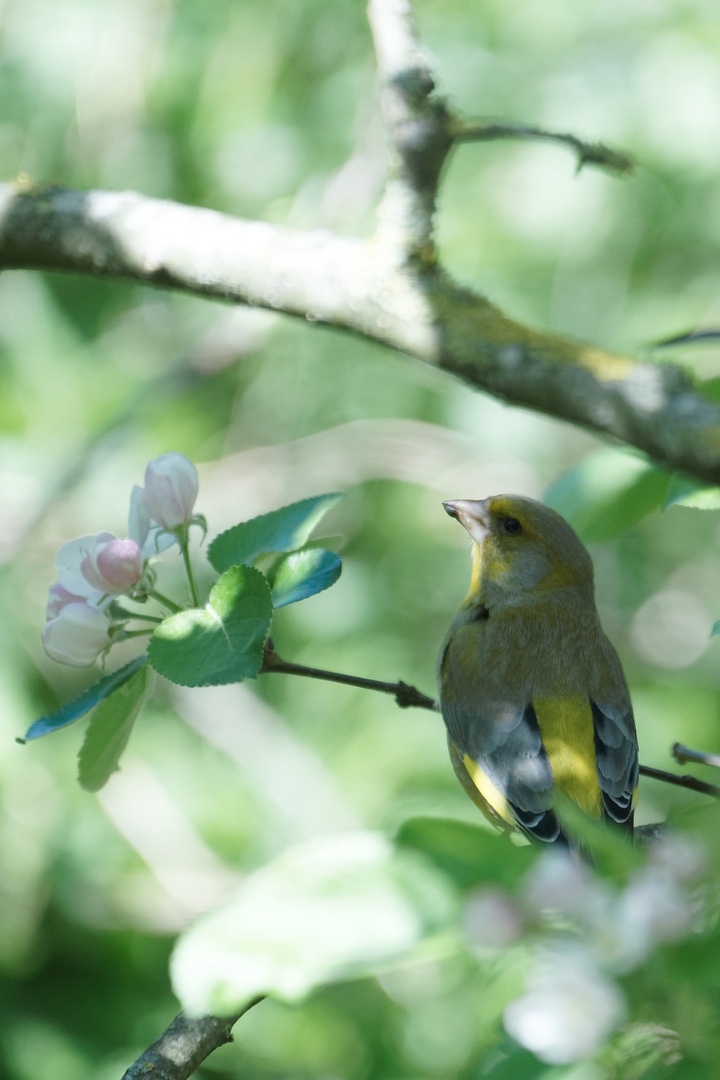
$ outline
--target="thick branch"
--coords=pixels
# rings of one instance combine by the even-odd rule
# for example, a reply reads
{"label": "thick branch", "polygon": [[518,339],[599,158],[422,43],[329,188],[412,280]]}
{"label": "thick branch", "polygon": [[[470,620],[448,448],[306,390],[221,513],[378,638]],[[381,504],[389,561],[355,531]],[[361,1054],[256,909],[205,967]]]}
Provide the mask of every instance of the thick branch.
{"label": "thick branch", "polygon": [[442,98],[434,94],[434,81],[417,39],[416,28],[409,0],[369,0],[368,11],[376,52],[383,116],[393,152],[390,178],[379,214],[379,235],[401,246],[409,255],[427,263],[433,262],[435,255],[432,236],[436,196],[442,167],[453,144],[455,124]]}
{"label": "thick branch", "polygon": [[122,1080],[173,1080],[186,1080],[213,1051],[232,1040],[231,1030],[239,1018],[262,999],[258,998],[236,1015],[224,1018],[212,1016],[190,1019],[181,1012],[161,1035],[124,1073]]}
{"label": "thick branch", "polygon": [[712,483],[720,483],[720,410],[696,392],[681,370],[671,365],[644,363],[515,324],[480,295],[459,287],[438,269],[408,262],[400,248],[380,240],[363,241],[317,232],[304,232],[127,193],[77,192],[55,187],[28,192],[0,184],[0,268],[33,268],[121,278],[276,310],[359,333],[427,361],[500,398],[588,427],[633,445],[669,468],[686,471]]}

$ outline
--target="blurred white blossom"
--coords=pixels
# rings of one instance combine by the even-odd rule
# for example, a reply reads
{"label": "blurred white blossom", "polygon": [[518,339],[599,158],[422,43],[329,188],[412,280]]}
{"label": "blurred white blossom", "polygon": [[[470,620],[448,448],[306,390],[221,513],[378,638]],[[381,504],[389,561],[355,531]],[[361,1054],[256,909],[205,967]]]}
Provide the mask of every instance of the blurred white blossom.
{"label": "blurred white blossom", "polygon": [[478,946],[490,948],[504,948],[518,940],[524,932],[526,920],[523,911],[515,901],[500,889],[487,887],[475,889],[470,896],[464,912],[464,927],[469,940]]}
{"label": "blurred white blossom", "polygon": [[[535,946],[525,993],[507,1006],[504,1015],[505,1028],[521,1045],[549,1064],[567,1064],[595,1053],[625,1017],[625,999],[616,979],[641,965],[658,945],[681,938],[690,932],[699,907],[692,883],[705,864],[705,855],[697,843],[674,835],[654,845],[643,864],[630,873],[622,888],[597,875],[590,864],[581,862],[566,850],[554,849],[543,853],[536,861],[518,893],[527,920],[533,922],[545,936]],[[485,934],[492,937],[492,920],[500,938],[506,933],[506,912],[512,909],[512,898],[500,895],[480,908]],[[477,920],[470,922],[470,935],[478,941]]]}
{"label": "blurred white blossom", "polygon": [[504,1025],[509,1034],[522,1046],[534,1053],[540,1060],[549,1064],[568,1064],[596,1052],[627,1014],[624,996],[617,984],[600,971],[591,952],[578,944],[538,958],[528,980],[526,992],[507,1007],[504,1014]]}

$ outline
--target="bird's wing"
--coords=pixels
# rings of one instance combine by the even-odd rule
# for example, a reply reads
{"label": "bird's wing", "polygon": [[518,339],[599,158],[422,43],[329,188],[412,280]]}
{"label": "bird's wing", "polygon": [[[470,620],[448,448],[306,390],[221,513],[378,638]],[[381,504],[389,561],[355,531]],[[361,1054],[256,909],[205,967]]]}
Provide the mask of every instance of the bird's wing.
{"label": "bird's wing", "polygon": [[632,710],[628,704],[626,712],[615,709],[605,703],[591,702],[594,729],[597,770],[605,815],[614,821],[632,827],[638,780],[638,747]]}
{"label": "bird's wing", "polygon": [[456,747],[463,766],[474,786],[496,815],[538,840],[549,842],[559,839],[562,834],[552,806],[555,800],[552,769],[542,741],[535,711],[531,703],[519,707],[496,711],[496,715],[469,708],[455,700],[442,699],[442,710],[451,741]]}

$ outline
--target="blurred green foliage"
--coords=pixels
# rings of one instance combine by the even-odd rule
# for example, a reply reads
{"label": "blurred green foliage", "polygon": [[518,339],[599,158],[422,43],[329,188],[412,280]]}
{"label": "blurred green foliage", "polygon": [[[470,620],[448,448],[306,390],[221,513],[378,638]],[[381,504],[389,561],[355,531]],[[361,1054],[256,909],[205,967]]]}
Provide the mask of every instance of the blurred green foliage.
{"label": "blurred green foliage", "polygon": [[[708,638],[720,608],[717,514],[663,502],[640,481],[656,475],[634,457],[615,471],[641,485],[636,496],[596,488],[598,440],[557,422],[499,404],[432,370],[358,339],[268,315],[112,282],[13,271],[0,278],[0,667],[0,1004],[0,1073],[12,1080],[111,1080],[155,1037],[176,1012],[166,967],[173,936],[250,872],[296,841],[365,826],[409,838],[417,816],[478,822],[447,761],[440,717],[358,690],[269,674],[250,687],[178,690],[161,683],[138,721],[123,769],[96,798],[78,788],[74,773],[80,735],[72,728],[24,749],[13,742],[37,718],[77,694],[98,675],[57,667],[42,654],[39,635],[55,552],[66,539],[106,529],[125,535],[128,493],[151,456],[176,448],[199,463],[201,509],[213,534],[240,520],[323,491],[348,491],[348,498],[329,515],[327,531],[344,535],[343,576],[331,590],[277,613],[273,629],[278,652],[289,660],[384,679],[403,679],[433,693],[436,650],[467,585],[466,537],[443,513],[439,500],[512,490],[539,497],[553,484],[590,525],[601,616],[625,664],[635,703],[643,763],[668,769],[674,740],[720,752],[718,642]],[[438,216],[439,249],[449,270],[521,319],[618,348],[637,348],[720,317],[717,172],[720,161],[720,23],[711,0],[648,2],[416,0],[417,17],[442,90],[465,115],[539,123],[626,149],[641,162],[634,178],[619,181],[589,168],[576,177],[574,157],[560,148],[507,143],[461,148],[447,167]],[[377,117],[372,49],[363,4],[352,0],[107,0],[7,0],[0,13],[1,174],[80,187],[123,188],[293,225],[369,234],[385,171],[385,140]],[[199,1075],[273,1077],[559,1077],[502,1036],[498,1017],[522,983],[522,960],[465,955],[319,990],[301,1007],[268,1001],[252,1011]],[[687,981],[662,1016],[698,1037],[692,1052],[708,1076],[708,1002]],[[577,1080],[646,1075],[658,1043],[634,1030],[623,1053],[573,1073]],[[638,820],[655,821],[696,808],[701,797],[643,780]],[[517,881],[513,860],[526,854],[490,834],[478,857],[488,880]],[[670,351],[705,380],[720,375],[720,350],[712,344]],[[441,868],[449,872],[461,856],[449,848]],[[674,963],[695,963],[680,943]],[[425,854],[442,859],[433,833]]]}

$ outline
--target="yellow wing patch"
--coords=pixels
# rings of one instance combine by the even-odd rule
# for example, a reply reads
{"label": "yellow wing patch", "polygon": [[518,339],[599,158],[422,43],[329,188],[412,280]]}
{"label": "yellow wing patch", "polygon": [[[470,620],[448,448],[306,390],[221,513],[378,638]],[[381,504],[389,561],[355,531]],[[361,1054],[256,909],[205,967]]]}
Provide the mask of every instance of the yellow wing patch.
{"label": "yellow wing patch", "polygon": [[542,698],[534,699],[532,703],[536,714],[542,740],[550,761],[556,789],[564,793],[589,815],[600,817],[603,811],[602,797],[598,779],[595,752],[594,729],[590,700],[581,695],[569,695],[562,697]]}
{"label": "yellow wing patch", "polygon": [[[512,810],[505,798],[488,779],[477,764],[467,755],[463,755],[452,739],[448,738],[448,746],[451,762],[455,773],[466,793],[492,824],[506,832],[512,831],[518,826]],[[484,791],[478,786],[478,780]],[[473,769],[473,776],[468,770]]]}
{"label": "yellow wing patch", "polygon": [[508,801],[482,770],[478,764],[469,755],[465,754],[462,760],[464,767],[477,791],[493,813],[512,826],[516,826],[516,819]]}

